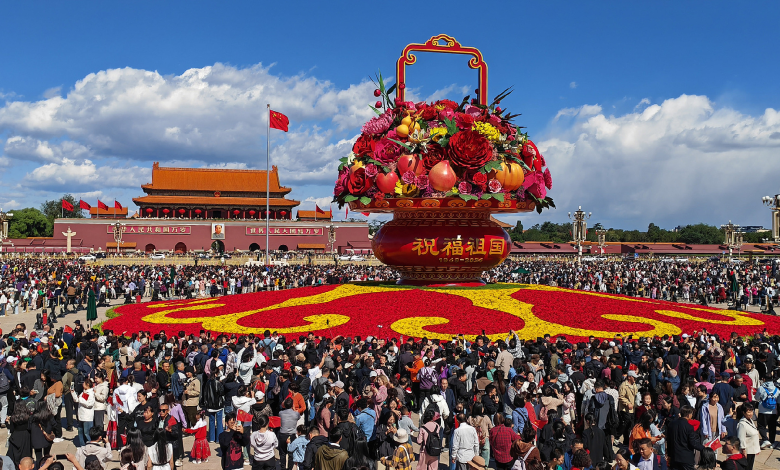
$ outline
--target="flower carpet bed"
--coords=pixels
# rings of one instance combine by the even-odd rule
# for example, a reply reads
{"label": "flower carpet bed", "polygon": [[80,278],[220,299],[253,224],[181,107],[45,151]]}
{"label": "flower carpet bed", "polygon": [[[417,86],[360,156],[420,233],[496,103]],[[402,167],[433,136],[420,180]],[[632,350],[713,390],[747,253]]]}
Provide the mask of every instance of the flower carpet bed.
{"label": "flower carpet bed", "polygon": [[344,336],[414,337],[447,340],[460,333],[472,338],[483,332],[493,339],[504,338],[511,329],[523,339],[534,339],[547,333],[577,339],[593,336],[607,338],[620,334],[647,337],[691,333],[702,329],[725,336],[735,332],[741,335],[755,334],[766,328],[770,333],[780,332],[780,319],[771,316],[639,298],[534,285],[498,284],[477,288],[415,288],[385,284],[360,283],[304,288],[189,300],[178,300],[125,305],[116,308],[117,317],[104,322],[103,327],[116,333],[144,331],[173,333],[197,333],[201,330],[231,334],[261,334],[267,329],[285,335],[297,336],[310,332],[327,337]]}

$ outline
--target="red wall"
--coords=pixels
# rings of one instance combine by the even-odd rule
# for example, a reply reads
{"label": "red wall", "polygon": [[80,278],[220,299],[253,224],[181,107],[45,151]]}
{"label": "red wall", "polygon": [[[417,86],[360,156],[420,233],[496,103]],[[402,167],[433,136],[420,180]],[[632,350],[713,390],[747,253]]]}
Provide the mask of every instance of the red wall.
{"label": "red wall", "polygon": [[[246,235],[246,227],[265,228],[265,221],[251,222],[247,221],[206,221],[143,219],[121,219],[124,224],[150,227],[191,226],[191,234],[132,234],[124,233],[122,242],[136,242],[136,249],[143,250],[147,244],[153,244],[156,250],[172,251],[179,242],[185,243],[187,250],[208,250],[212,244],[211,233],[212,222],[217,222],[225,225],[225,238],[222,240],[228,252],[235,249],[248,250],[252,243],[256,243],[261,249],[265,248],[266,235]],[[46,240],[45,247],[65,246],[65,238],[61,235],[69,228],[77,234],[73,238],[73,247],[93,248],[105,251],[107,243],[114,242],[113,234],[108,232],[107,227],[117,221],[113,219],[56,219],[54,226],[54,240]],[[284,244],[290,250],[296,250],[299,244],[308,243],[325,244],[327,250],[330,249],[327,233],[330,223],[322,222],[270,221],[270,228],[322,228],[323,235],[269,235],[270,249],[277,250]],[[368,227],[366,223],[354,222],[333,222],[337,228],[335,248],[339,251],[347,247],[349,241],[368,241]],[[22,246],[26,240],[16,240],[16,246]]]}

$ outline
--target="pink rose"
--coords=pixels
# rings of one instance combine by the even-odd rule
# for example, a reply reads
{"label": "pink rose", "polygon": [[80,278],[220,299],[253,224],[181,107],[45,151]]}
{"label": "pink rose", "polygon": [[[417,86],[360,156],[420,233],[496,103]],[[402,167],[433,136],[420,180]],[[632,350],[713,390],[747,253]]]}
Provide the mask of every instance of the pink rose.
{"label": "pink rose", "polygon": [[464,113],[471,115],[474,119],[478,118],[481,114],[482,113],[481,109],[475,106],[470,105],[466,105],[464,109]]}
{"label": "pink rose", "polygon": [[458,187],[458,191],[462,194],[470,194],[472,190],[472,185],[465,181],[463,181],[459,183]]}
{"label": "pink rose", "polygon": [[386,138],[383,138],[376,143],[374,150],[374,158],[381,163],[395,163],[400,155],[401,147],[395,143]]}
{"label": "pink rose", "polygon": [[551,190],[552,188],[552,178],[549,169],[545,169],[544,173],[543,174],[544,183],[547,189]]}
{"label": "pink rose", "polygon": [[444,109],[439,112],[439,117],[442,121],[446,119],[451,120],[455,118],[455,112],[451,109],[446,108],[448,109]]}
{"label": "pink rose", "polygon": [[422,190],[428,189],[429,185],[429,179],[427,175],[421,175],[416,177],[415,182],[416,186]]}
{"label": "pink rose", "polygon": [[500,182],[496,179],[490,179],[488,183],[488,187],[490,191],[490,192],[495,193],[501,192],[502,188],[502,186]]}
{"label": "pink rose", "polygon": [[415,180],[416,176],[414,172],[411,170],[407,170],[402,176],[402,181],[406,184],[413,184]]}
{"label": "pink rose", "polygon": [[365,173],[367,177],[372,178],[374,178],[378,173],[378,169],[376,165],[372,163],[369,164],[365,166]]}
{"label": "pink rose", "polygon": [[501,123],[501,119],[498,116],[494,115],[490,115],[489,119],[488,117],[488,122],[491,124],[496,127],[499,127]]}

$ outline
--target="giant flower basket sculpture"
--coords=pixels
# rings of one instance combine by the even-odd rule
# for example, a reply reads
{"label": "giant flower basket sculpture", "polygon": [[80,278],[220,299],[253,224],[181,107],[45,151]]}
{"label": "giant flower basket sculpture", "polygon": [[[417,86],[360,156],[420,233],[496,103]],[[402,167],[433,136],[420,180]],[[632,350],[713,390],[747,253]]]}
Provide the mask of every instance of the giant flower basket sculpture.
{"label": "giant flower basket sculpture", "polygon": [[[438,35],[423,44],[409,44],[397,64],[397,83],[387,88],[380,73],[375,97],[380,98],[372,108],[378,115],[365,123],[351,153],[342,159],[334,191],[334,201],[363,213],[393,213],[395,217],[378,231],[371,244],[378,259],[399,270],[402,284],[479,284],[482,272],[501,263],[510,253],[510,239],[507,233],[491,220],[491,213],[527,212],[555,206],[547,191],[552,188],[552,180],[544,158],[534,143],[511,121],[516,116],[501,108],[501,101],[512,92],[506,90],[487,102],[487,66],[479,50],[461,46],[455,39],[445,35]],[[431,103],[405,101],[405,66],[416,62],[414,51],[470,54],[469,66],[480,71],[477,98],[466,97],[460,102],[441,100]]]}

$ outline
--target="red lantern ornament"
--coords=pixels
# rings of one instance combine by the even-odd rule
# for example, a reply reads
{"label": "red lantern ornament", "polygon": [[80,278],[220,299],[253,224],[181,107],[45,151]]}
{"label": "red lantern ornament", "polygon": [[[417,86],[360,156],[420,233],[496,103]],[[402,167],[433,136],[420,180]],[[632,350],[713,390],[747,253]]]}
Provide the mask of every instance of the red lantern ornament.
{"label": "red lantern ornament", "polygon": [[196,209],[194,212],[197,214],[201,214],[203,212],[199,209]]}
{"label": "red lantern ornament", "polygon": [[153,211],[153,209],[151,208],[147,208],[145,209],[146,213],[152,213]]}
{"label": "red lantern ornament", "polygon": [[185,213],[185,209],[180,209],[178,210],[179,214],[183,214]]}
{"label": "red lantern ornament", "polygon": [[250,216],[254,216],[256,213],[256,211],[252,210],[249,211]]}
{"label": "red lantern ornament", "polygon": [[237,215],[241,212],[238,210],[234,210],[233,213],[235,215]]}
{"label": "red lantern ornament", "polygon": [[171,211],[168,209],[163,209],[163,213],[166,214],[167,214]]}
{"label": "red lantern ornament", "polygon": [[281,211],[280,210],[280,215],[285,216],[287,215],[287,211],[283,211],[285,210]]}

